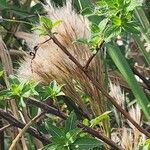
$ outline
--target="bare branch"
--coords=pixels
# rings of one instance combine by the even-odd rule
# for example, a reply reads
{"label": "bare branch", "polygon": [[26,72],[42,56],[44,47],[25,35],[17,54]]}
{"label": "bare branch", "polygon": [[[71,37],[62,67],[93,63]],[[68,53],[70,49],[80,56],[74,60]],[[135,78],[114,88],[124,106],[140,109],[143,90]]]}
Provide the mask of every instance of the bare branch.
{"label": "bare branch", "polygon": [[88,60],[84,68],[86,70],[87,70],[91,62],[97,54],[102,47],[104,43],[104,41],[102,41],[102,42],[98,48],[96,48],[96,53],[95,53],[92,55],[91,56]]}
{"label": "bare branch", "polygon": [[12,124],[9,124],[1,128],[0,129],[0,133],[7,129],[8,128],[12,126]]}
{"label": "bare branch", "polygon": [[148,132],[138,124],[137,123],[135,120],[133,120],[131,116],[117,103],[117,100],[110,96],[107,91],[103,88],[102,84],[98,82],[94,79],[90,73],[91,72],[86,71],[82,65],[76,60],[66,48],[66,47],[62,45],[54,35],[50,37],[52,38],[52,39],[55,44],[68,56],[70,60],[74,62],[78,68],[82,70],[84,73],[89,79],[97,89],[98,89],[102,92],[104,96],[108,98],[112,104],[116,107],[118,111],[122,113],[126,118],[127,119],[142,133],[146,135],[146,136],[150,138],[150,133]]}
{"label": "bare branch", "polygon": [[34,122],[39,118],[45,114],[45,112],[44,112],[40,113],[40,114],[36,116],[27,123],[21,131],[20,133],[19,131],[19,133],[16,137],[12,142],[11,146],[10,146],[9,150],[13,150],[15,147],[17,143],[20,139],[22,136]]}
{"label": "bare branch", "polygon": [[[4,111],[5,110],[0,109],[0,116],[4,119],[6,120],[15,127],[22,128],[20,129],[24,128],[25,124],[21,122],[15,118],[9,113]],[[43,136],[43,134],[38,132],[35,128],[31,127],[27,129],[27,132],[32,135],[38,139],[44,144],[50,144],[51,143],[47,137],[46,138],[44,134]]]}
{"label": "bare branch", "polygon": [[[78,127],[84,129],[82,130],[94,136],[103,141],[109,145],[116,150],[124,150],[123,148],[119,146],[113,141],[99,132],[91,128],[80,123],[78,123]],[[59,110],[57,110],[57,109],[50,106],[39,101],[34,100],[32,99],[28,99],[27,102],[27,104],[34,106],[35,106],[44,110],[45,112],[50,113],[59,117],[63,119],[66,119],[67,117],[66,115]]]}

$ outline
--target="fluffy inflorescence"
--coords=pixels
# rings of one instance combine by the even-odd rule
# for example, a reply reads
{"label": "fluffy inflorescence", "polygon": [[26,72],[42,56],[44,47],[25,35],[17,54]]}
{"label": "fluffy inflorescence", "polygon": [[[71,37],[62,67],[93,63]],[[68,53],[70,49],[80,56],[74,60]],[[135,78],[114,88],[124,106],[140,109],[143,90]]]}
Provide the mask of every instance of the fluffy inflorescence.
{"label": "fluffy inflorescence", "polygon": [[[74,41],[79,38],[89,38],[90,34],[89,29],[89,24],[88,20],[84,17],[80,15],[79,15],[72,10],[71,4],[69,1],[64,7],[60,8],[55,8],[52,6],[46,6],[46,9],[48,13],[48,17],[54,21],[58,20],[62,20],[62,23],[52,31],[57,33],[56,37],[58,38],[58,39],[69,51],[82,65],[85,64],[86,61],[90,55],[90,51],[88,47],[84,45],[80,44],[73,44]],[[45,44],[42,45],[38,50],[36,54],[36,56],[32,63],[32,70],[31,67],[31,62],[30,58],[25,58],[25,60],[21,65],[20,70],[19,68],[18,75],[21,77],[29,79],[29,78],[34,80],[39,81],[45,82],[50,81],[52,77],[49,76],[62,76],[62,73],[60,73],[60,66],[63,72],[63,73],[67,73],[64,67],[64,70],[61,65],[62,63],[72,68],[74,65],[68,58],[60,49],[58,46],[51,41],[50,41]],[[15,34],[17,36],[25,39],[28,45],[31,50],[37,45],[40,43],[44,42],[48,37],[42,37],[37,35],[36,33],[32,34],[24,33],[20,32]]]}
{"label": "fluffy inflorescence", "polygon": [[[101,109],[104,103],[100,99],[102,98],[100,93],[93,86],[88,79],[81,70],[77,68],[75,64],[67,57],[57,45],[50,40],[39,48],[34,59],[33,59],[31,65],[31,59],[26,57],[24,62],[23,60],[20,67],[18,71],[18,77],[25,79],[29,79],[48,84],[52,80],[56,80],[60,84],[67,84],[64,87],[64,93],[69,96],[73,98],[81,108],[87,111],[87,110],[82,101],[80,97],[81,94],[86,93],[91,99],[95,101],[94,104],[91,100],[91,105],[93,105],[96,115],[101,113],[104,111],[99,109],[97,104],[101,105]],[[57,27],[52,30],[52,31],[57,33],[56,37],[78,61],[81,65],[85,65],[88,59],[92,54],[89,47],[87,45],[75,42],[73,42],[77,39],[82,38],[86,39],[90,37],[89,22],[87,18],[81,15],[76,13],[72,8],[71,2],[68,0],[67,4],[60,8],[56,8],[51,5],[46,7],[47,12],[49,17],[54,21],[58,20],[62,20],[62,23]],[[45,41],[49,37],[41,37],[34,33],[32,34],[19,32],[15,35],[25,39],[30,49],[33,49],[37,45]],[[96,56],[92,61],[88,69],[96,80],[103,81],[102,73],[103,71],[100,56]],[[77,87],[81,87],[78,90]]]}

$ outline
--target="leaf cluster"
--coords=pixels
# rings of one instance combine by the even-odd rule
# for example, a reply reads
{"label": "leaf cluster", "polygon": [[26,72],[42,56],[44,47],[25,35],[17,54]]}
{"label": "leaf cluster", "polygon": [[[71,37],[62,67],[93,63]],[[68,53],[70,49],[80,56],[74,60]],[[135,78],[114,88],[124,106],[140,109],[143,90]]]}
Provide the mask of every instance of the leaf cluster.
{"label": "leaf cluster", "polygon": [[52,144],[45,146],[44,150],[94,150],[94,148],[97,148],[97,150],[102,150],[103,148],[103,144],[98,140],[88,136],[81,137],[80,135],[82,132],[82,130],[77,127],[77,118],[75,113],[73,112],[71,112],[69,116],[65,122],[65,127],[60,129],[52,124],[46,124],[46,128],[49,133],[52,137]]}
{"label": "leaf cluster", "polygon": [[25,102],[23,101],[27,98],[32,97],[36,97],[38,99],[45,100],[50,97],[50,98],[54,98],[61,95],[64,95],[61,89],[63,85],[59,86],[56,81],[52,81],[48,86],[42,86],[37,83],[32,81],[20,80],[15,76],[10,76],[9,80],[10,84],[10,88],[9,89],[0,91],[0,100],[15,99],[19,102],[19,106],[24,107],[25,107]]}

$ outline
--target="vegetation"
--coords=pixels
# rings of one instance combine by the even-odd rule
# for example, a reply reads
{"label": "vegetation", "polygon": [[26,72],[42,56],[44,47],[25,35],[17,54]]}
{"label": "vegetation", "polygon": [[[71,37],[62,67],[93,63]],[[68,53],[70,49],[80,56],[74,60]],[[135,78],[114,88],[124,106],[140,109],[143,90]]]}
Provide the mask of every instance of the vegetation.
{"label": "vegetation", "polygon": [[[71,42],[72,48],[77,46],[85,49],[78,49],[77,57],[71,52],[68,45],[62,42],[57,31],[64,21],[62,18],[55,20],[49,16],[44,7],[50,5],[50,0],[19,0],[0,0],[0,31],[1,35],[0,40],[0,136],[0,149],[3,150],[7,149],[12,150],[17,149],[22,150],[33,150],[37,149],[48,150],[102,150],[106,149],[125,150],[150,150],[150,134],[149,130],[150,112],[150,23],[150,1],[130,0],[72,0],[71,4],[76,13],[80,14],[88,18],[90,25],[90,36],[80,37]],[[44,76],[38,67],[37,68],[40,80],[23,80],[24,76],[19,75],[18,71],[23,59],[28,62],[29,68],[23,67],[26,73],[28,68],[33,74],[35,68],[34,64],[39,52],[44,46],[48,45],[48,49],[52,47],[52,43],[59,49],[63,60],[68,59],[69,65],[62,61],[62,65],[58,63],[55,67],[61,71],[57,74],[56,70],[52,69],[53,72]],[[34,45],[32,49],[26,41],[25,34],[35,32],[40,42]],[[55,5],[54,9],[61,9],[65,4],[65,0],[51,0],[51,3]],[[84,64],[81,60],[82,52],[87,56]],[[25,40],[19,38],[23,36]]]}

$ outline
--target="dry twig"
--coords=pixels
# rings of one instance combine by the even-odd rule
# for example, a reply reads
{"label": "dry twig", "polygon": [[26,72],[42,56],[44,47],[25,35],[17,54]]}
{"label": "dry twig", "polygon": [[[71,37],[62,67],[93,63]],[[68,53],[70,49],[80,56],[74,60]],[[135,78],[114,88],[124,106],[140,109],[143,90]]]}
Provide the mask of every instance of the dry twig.
{"label": "dry twig", "polygon": [[21,131],[20,133],[19,131],[19,133],[16,137],[12,142],[11,146],[10,146],[9,150],[13,150],[15,146],[22,136],[31,125],[39,118],[45,114],[45,112],[43,112],[41,113],[33,118],[34,119],[30,120],[31,121],[27,123]]}
{"label": "dry twig", "polygon": [[[21,122],[14,117],[9,113],[4,111],[5,110],[0,109],[0,117],[1,117],[6,120],[11,124],[13,124],[11,125],[18,128],[22,128],[21,129],[25,127],[25,124]],[[35,128],[31,127],[30,126],[27,130],[27,132],[38,139],[44,144],[50,144],[50,142],[48,138],[43,135],[43,134],[38,132]]]}

